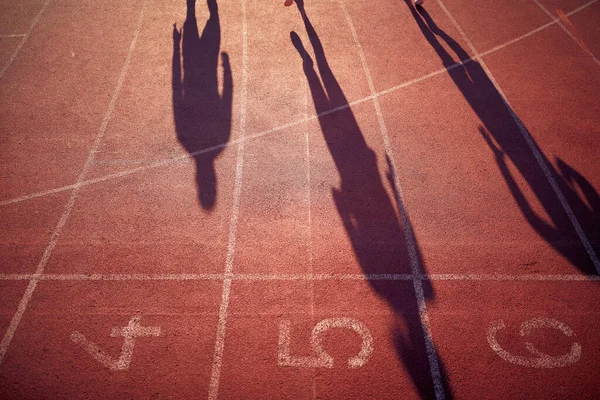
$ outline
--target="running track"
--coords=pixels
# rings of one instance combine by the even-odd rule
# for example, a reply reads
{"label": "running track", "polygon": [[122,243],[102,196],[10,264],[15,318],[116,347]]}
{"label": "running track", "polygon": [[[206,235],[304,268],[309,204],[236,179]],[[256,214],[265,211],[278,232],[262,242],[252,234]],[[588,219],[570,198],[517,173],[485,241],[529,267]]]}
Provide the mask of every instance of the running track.
{"label": "running track", "polygon": [[0,398],[295,398],[363,399],[408,398],[600,398],[599,308],[600,189],[600,3],[595,0],[429,0],[419,9],[402,0],[313,0],[300,7],[263,0],[213,0],[186,7],[185,1],[0,0],[0,329]]}

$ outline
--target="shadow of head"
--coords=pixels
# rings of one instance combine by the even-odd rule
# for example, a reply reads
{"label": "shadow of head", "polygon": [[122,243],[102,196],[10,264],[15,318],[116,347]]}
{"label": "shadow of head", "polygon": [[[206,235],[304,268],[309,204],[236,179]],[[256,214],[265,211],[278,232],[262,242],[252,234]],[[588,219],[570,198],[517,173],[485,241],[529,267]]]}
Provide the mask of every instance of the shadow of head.
{"label": "shadow of head", "polygon": [[202,208],[206,210],[211,210],[214,208],[216,201],[217,183],[217,179],[215,170],[214,159],[207,155],[204,155],[195,157],[196,167],[196,180],[198,200]]}

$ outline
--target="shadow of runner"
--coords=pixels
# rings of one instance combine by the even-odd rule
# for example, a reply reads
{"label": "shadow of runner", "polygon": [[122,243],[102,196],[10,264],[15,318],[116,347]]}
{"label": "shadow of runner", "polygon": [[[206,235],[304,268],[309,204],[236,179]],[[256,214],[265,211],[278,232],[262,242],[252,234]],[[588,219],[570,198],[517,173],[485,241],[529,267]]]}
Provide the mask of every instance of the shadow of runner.
{"label": "shadow of runner", "polygon": [[[207,0],[210,16],[200,37],[195,14],[195,0],[187,0],[187,15],[182,31],[178,31],[174,24],[173,37],[174,47],[172,65],[172,97],[175,126],[178,140],[188,153],[193,156],[196,166],[196,179],[199,203],[205,209],[210,210],[215,206],[217,189],[215,166],[215,160],[224,147],[210,150],[213,147],[227,143],[231,135],[232,97],[233,87],[231,69],[227,53],[221,53],[224,71],[223,78],[223,92],[220,96],[218,89],[217,68],[220,45],[220,27],[217,0]],[[183,58],[183,80],[181,64]],[[180,52],[180,46],[183,50],[182,58]]]}
{"label": "shadow of runner", "polygon": [[[377,165],[376,154],[368,147],[351,109],[346,108],[318,118],[325,141],[341,178],[341,188],[332,188],[332,195],[356,256],[365,275],[384,274],[412,274],[411,260],[407,246],[404,229],[399,222],[398,215],[384,187]],[[397,353],[422,398],[436,398],[426,351],[418,306],[414,292],[410,290],[401,291],[398,281],[368,279],[372,289],[390,305],[396,316],[393,331]],[[349,103],[329,66],[320,41],[305,11],[303,0],[296,1],[314,51],[320,79],[315,70],[313,60],[305,49],[301,40],[295,32],[291,32],[291,41],[303,59],[303,66],[317,114]],[[424,281],[424,299],[433,299],[433,292],[429,281]],[[448,385],[444,382],[447,398],[452,397]],[[390,175],[396,173],[390,169]]]}
{"label": "shadow of runner", "polygon": [[[461,65],[456,63],[471,58],[465,50],[451,37],[437,26],[427,11],[421,7],[414,7],[410,0],[405,1],[424,36],[440,58],[446,68],[452,67],[447,72],[478,117],[483,125],[478,130],[495,155],[495,159],[511,193],[525,218],[541,237],[566,258],[572,264],[587,274],[597,274],[598,272],[580,239],[560,200],[546,178],[520,129],[519,124],[526,130],[524,125],[504,100],[480,64],[474,60]],[[585,178],[557,157],[558,171],[540,150],[540,155],[566,199],[592,245],[596,243],[596,252],[600,243],[600,198],[597,192]],[[506,163],[508,158],[529,186],[551,220],[547,222],[544,216],[538,215],[512,175]],[[455,53],[458,59],[454,59],[440,43],[438,37],[443,39]],[[527,132],[535,146],[539,149],[531,136]]]}

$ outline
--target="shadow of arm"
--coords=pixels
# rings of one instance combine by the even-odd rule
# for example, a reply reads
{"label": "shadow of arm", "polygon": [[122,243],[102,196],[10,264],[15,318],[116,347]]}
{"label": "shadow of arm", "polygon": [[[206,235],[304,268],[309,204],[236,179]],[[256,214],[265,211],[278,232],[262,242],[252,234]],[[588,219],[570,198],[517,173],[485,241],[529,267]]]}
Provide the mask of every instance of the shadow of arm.
{"label": "shadow of arm", "polygon": [[590,182],[582,175],[558,157],[556,157],[556,162],[563,178],[571,185],[577,185],[591,208],[594,219],[600,219],[600,196]]}
{"label": "shadow of arm", "polygon": [[[466,60],[470,58],[467,52],[450,36],[446,32],[439,28],[433,19],[430,15],[424,8],[420,8],[418,12],[424,19],[429,29],[432,33],[441,37],[445,41],[461,60]],[[442,48],[444,52],[448,53]]]}
{"label": "shadow of arm", "polygon": [[492,142],[491,138],[483,127],[479,127],[479,132],[494,154],[496,162],[514,199],[519,207],[522,213],[528,222],[544,239],[549,240],[555,236],[557,230],[538,216],[529,204],[529,203],[525,196],[520,189],[518,184],[513,177],[505,161],[506,154]]}
{"label": "shadow of arm", "polygon": [[[433,21],[427,12],[423,9],[416,10],[410,0],[405,0],[406,3],[417,25],[425,38],[436,52],[440,58],[444,66],[449,66],[455,64],[456,62],[446,50],[439,42],[434,33],[434,28],[437,33],[441,32],[441,31]],[[424,20],[424,18],[427,22],[427,25]]]}
{"label": "shadow of arm", "polygon": [[233,89],[232,73],[228,54],[225,52],[221,53],[223,65],[223,92],[221,97],[221,101],[223,108],[223,114],[227,121],[229,125],[231,125],[232,113]]}
{"label": "shadow of arm", "polygon": [[179,132],[179,125],[181,120],[183,92],[182,82],[181,59],[181,55],[180,46],[182,34],[182,30],[178,30],[176,24],[173,24],[173,46],[172,69],[172,98],[174,119],[177,131]]}

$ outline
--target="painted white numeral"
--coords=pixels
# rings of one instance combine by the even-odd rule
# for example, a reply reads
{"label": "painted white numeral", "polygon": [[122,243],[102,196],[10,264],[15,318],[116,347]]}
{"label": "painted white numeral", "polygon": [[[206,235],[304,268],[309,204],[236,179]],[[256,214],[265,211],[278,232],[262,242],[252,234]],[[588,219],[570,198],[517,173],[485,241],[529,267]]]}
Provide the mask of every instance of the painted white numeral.
{"label": "painted white numeral", "polygon": [[[576,342],[572,343],[570,353],[560,356],[551,356],[539,351],[531,342],[525,342],[525,347],[534,357],[526,357],[513,355],[501,348],[496,339],[496,334],[498,330],[506,328],[504,322],[500,320],[492,322],[487,333],[487,339],[490,346],[494,352],[504,360],[517,365],[535,368],[554,368],[567,366],[578,362],[581,357],[581,346]],[[551,328],[561,331],[565,336],[569,337],[573,336],[573,332],[571,328],[565,324],[554,319],[546,318],[533,318],[522,323],[520,329],[520,335],[524,337],[530,335],[534,329],[543,328]]]}
{"label": "painted white numeral", "polygon": [[320,321],[313,329],[311,336],[311,343],[315,356],[298,357],[290,356],[291,331],[289,319],[280,321],[279,334],[278,365],[281,366],[302,367],[325,368],[333,368],[334,360],[322,347],[320,338],[323,333],[332,328],[341,328],[353,330],[362,338],[362,346],[359,354],[353,357],[348,360],[348,368],[358,368],[364,365],[369,359],[373,351],[373,339],[367,327],[361,322],[355,319],[349,318],[331,318]]}
{"label": "painted white numeral", "polygon": [[138,324],[142,316],[134,316],[129,322],[127,326],[122,328],[113,328],[110,335],[112,337],[123,337],[124,341],[119,359],[112,357],[96,344],[90,341],[81,333],[76,331],[71,334],[71,340],[85,350],[95,359],[108,368],[115,371],[122,370],[126,370],[129,368],[134,348],[135,340],[138,337],[160,336],[161,332],[160,327],[143,327]]}

